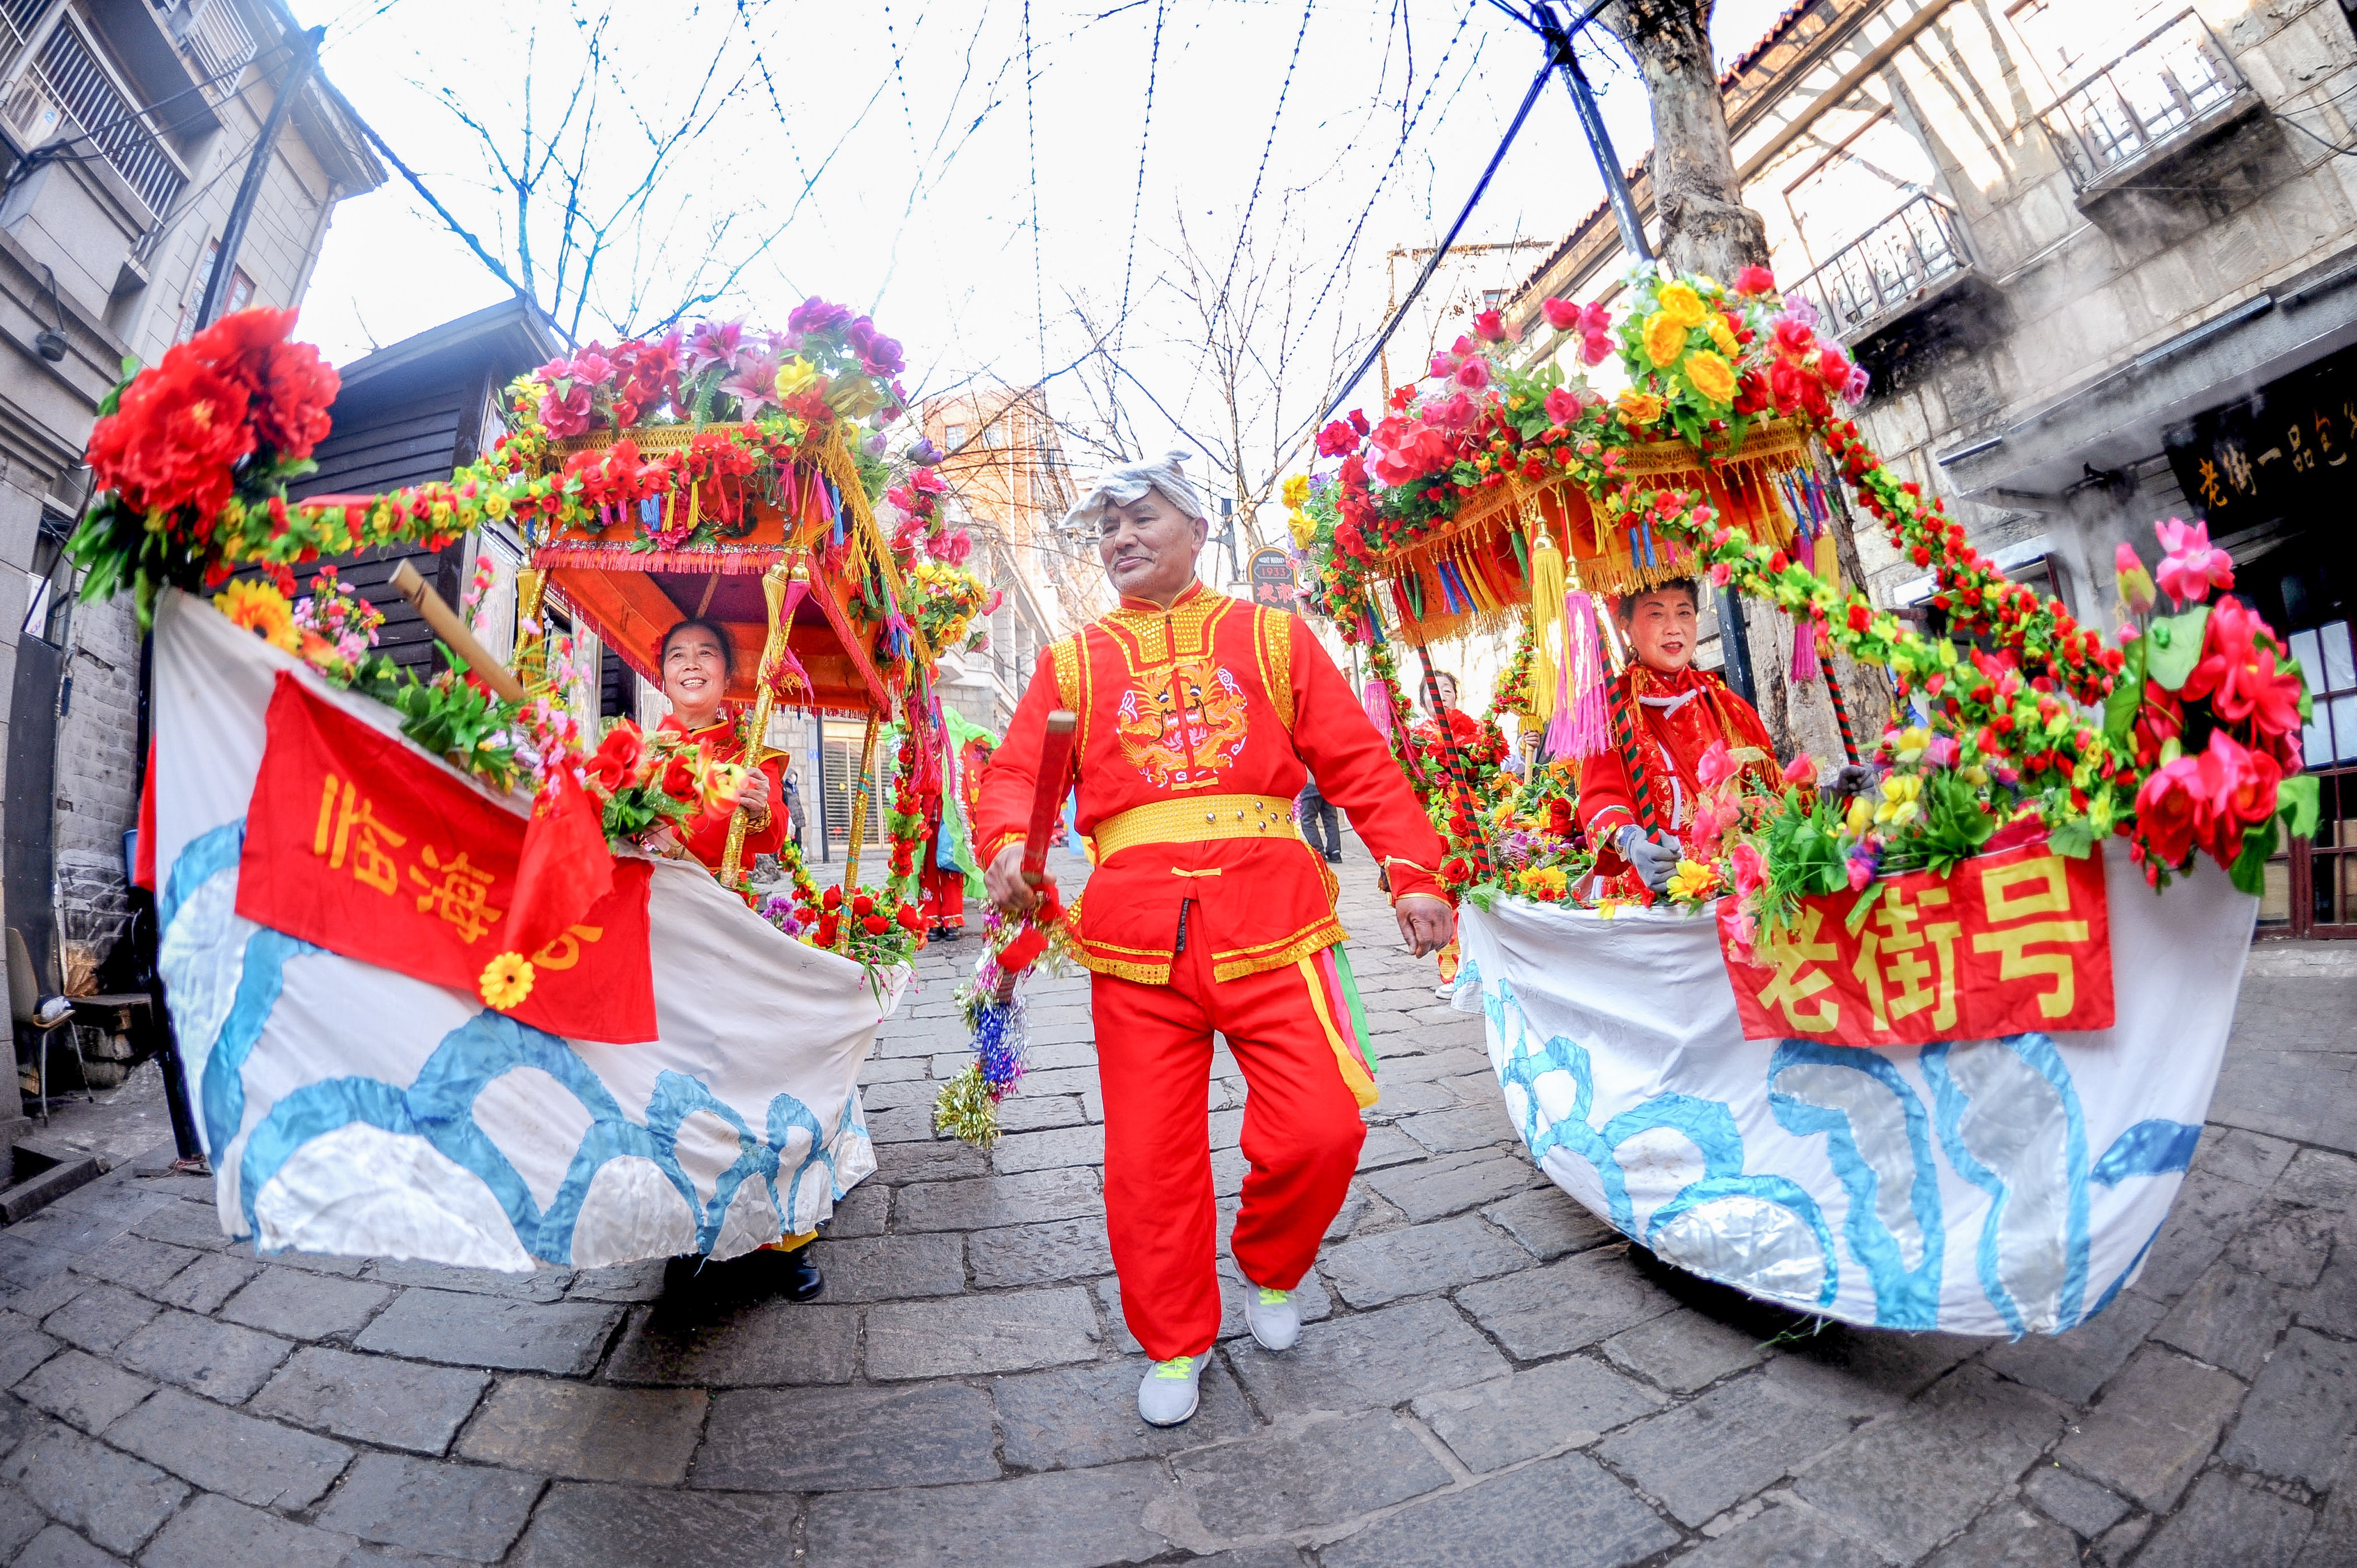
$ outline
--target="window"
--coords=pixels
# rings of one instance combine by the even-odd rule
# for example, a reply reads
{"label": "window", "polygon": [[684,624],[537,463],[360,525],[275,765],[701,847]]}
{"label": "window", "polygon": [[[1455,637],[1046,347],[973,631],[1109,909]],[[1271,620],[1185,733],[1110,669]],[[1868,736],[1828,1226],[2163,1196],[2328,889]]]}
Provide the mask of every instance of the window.
{"label": "window", "polygon": [[1932,189],[1935,169],[1923,146],[1886,111],[1820,162],[1786,191],[1787,203],[1813,265],[1823,265],[1835,253],[1889,218],[1910,199]]}
{"label": "window", "polygon": [[[174,342],[187,342],[195,333],[204,295],[219,262],[219,241],[209,241],[203,261],[192,275],[182,303]],[[233,268],[231,281],[219,314],[223,316],[249,307],[253,302],[255,288],[253,279],[240,268]]]}
{"label": "window", "polygon": [[969,427],[961,422],[944,424],[943,446],[946,451],[955,451],[966,442]]}

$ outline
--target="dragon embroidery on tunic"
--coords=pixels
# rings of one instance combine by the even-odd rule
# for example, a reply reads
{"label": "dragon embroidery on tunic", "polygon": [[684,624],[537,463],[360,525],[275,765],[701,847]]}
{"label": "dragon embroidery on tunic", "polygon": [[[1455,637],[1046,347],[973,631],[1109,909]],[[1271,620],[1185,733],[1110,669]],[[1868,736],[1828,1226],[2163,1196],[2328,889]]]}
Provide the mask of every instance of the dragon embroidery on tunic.
{"label": "dragon embroidery on tunic", "polygon": [[1190,789],[1212,785],[1242,751],[1247,735],[1247,700],[1243,687],[1229,671],[1206,660],[1174,663],[1158,685],[1149,685],[1144,677],[1125,693],[1117,708],[1117,735],[1125,756],[1154,789]]}

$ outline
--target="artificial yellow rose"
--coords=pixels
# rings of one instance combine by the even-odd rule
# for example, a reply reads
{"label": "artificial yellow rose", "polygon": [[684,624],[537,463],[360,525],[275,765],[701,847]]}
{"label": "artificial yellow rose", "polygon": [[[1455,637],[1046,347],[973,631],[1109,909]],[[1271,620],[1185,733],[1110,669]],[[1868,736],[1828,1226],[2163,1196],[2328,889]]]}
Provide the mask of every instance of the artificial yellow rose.
{"label": "artificial yellow rose", "polygon": [[778,397],[782,401],[797,396],[807,391],[815,383],[817,373],[813,366],[798,356],[787,358],[777,372],[775,383]]}
{"label": "artificial yellow rose", "polygon": [[1656,395],[1630,390],[1620,393],[1616,403],[1625,421],[1631,425],[1649,426],[1660,419],[1664,406],[1663,399]]}
{"label": "artificial yellow rose", "polygon": [[1683,328],[1690,328],[1703,324],[1706,311],[1702,300],[1694,288],[1683,283],[1674,283],[1661,289],[1658,298],[1658,313],[1674,320]]}
{"label": "artificial yellow rose", "polygon": [[1687,859],[1681,859],[1667,886],[1667,892],[1672,898],[1690,902],[1698,902],[1718,892],[1719,877],[1715,866]]}
{"label": "artificial yellow rose", "polygon": [[1898,775],[1884,779],[1881,785],[1882,803],[1875,809],[1874,819],[1876,822],[1892,827],[1902,826],[1922,814],[1919,800],[1922,784],[1921,778],[1913,775]]}
{"label": "artificial yellow rose", "polygon": [[1647,318],[1643,330],[1643,344],[1649,358],[1656,367],[1667,368],[1675,363],[1684,349],[1688,324],[1678,321],[1665,310]]}
{"label": "artificial yellow rose", "polygon": [[1288,521],[1291,535],[1297,548],[1307,551],[1315,536],[1317,524],[1315,520],[1304,511],[1297,510],[1290,513]]}
{"label": "artificial yellow rose", "polygon": [[1738,355],[1739,346],[1723,314],[1713,317],[1708,326],[1709,335],[1714,345],[1724,354],[1731,359]]}
{"label": "artificial yellow rose", "polygon": [[1695,390],[1715,403],[1732,403],[1736,389],[1736,377],[1727,360],[1718,353],[1704,349],[1694,353],[1685,361],[1685,373]]}
{"label": "artificial yellow rose", "polygon": [[505,518],[510,510],[510,502],[504,492],[500,490],[490,490],[484,495],[483,509],[487,516],[495,521]]}
{"label": "artificial yellow rose", "polygon": [[1288,509],[1298,510],[1307,503],[1309,492],[1309,481],[1307,475],[1297,474],[1289,477],[1284,481],[1281,494],[1283,502]]}
{"label": "artificial yellow rose", "polygon": [[1852,798],[1844,821],[1844,830],[1853,837],[1861,837],[1872,822],[1872,809],[1865,796]]}

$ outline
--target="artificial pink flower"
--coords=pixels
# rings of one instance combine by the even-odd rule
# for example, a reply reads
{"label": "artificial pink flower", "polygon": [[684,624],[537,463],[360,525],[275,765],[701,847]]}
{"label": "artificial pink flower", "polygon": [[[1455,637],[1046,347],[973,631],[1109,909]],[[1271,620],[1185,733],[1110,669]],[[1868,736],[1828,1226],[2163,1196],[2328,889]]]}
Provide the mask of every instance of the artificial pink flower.
{"label": "artificial pink flower", "polygon": [[2199,602],[2206,599],[2212,588],[2231,589],[2234,582],[2231,557],[2210,543],[2205,521],[2189,524],[2173,518],[2155,523],[2158,537],[2167,553],[2156,574],[2160,587],[2180,602]]}
{"label": "artificial pink flower", "polygon": [[1613,341],[1609,332],[1598,329],[1587,331],[1583,336],[1581,355],[1584,363],[1592,366],[1601,363],[1613,353]]}
{"label": "artificial pink flower", "polygon": [[1709,789],[1739,771],[1739,766],[1732,759],[1729,747],[1724,739],[1715,740],[1695,765],[1697,779],[1703,789]]}
{"label": "artificial pink flower", "polygon": [[1874,880],[1876,865],[1872,859],[1865,856],[1852,856],[1846,863],[1846,872],[1848,886],[1852,891],[1861,890]]}
{"label": "artificial pink flower", "polygon": [[1444,351],[1435,353],[1429,363],[1428,371],[1432,379],[1446,379],[1454,375],[1461,361],[1456,355]]}
{"label": "artificial pink flower", "polygon": [[1577,395],[1561,387],[1549,390],[1544,400],[1544,410],[1549,420],[1555,425],[1569,425],[1577,419],[1582,405]]}
{"label": "artificial pink flower", "polygon": [[1542,302],[1541,310],[1550,328],[1557,331],[1569,331],[1577,325],[1581,315],[1579,307],[1569,301],[1557,297],[1548,297]]}
{"label": "artificial pink flower", "polygon": [[1474,318],[1475,334],[1485,342],[1501,343],[1509,340],[1510,333],[1500,310],[1491,309],[1477,313]]}
{"label": "artificial pink flower", "polygon": [[1469,392],[1485,391],[1491,383],[1491,372],[1489,360],[1477,354],[1465,359],[1458,366],[1452,379],[1456,385]]}
{"label": "artificial pink flower", "polygon": [[1738,894],[1746,897],[1767,881],[1765,862],[1759,850],[1749,843],[1740,843],[1734,847],[1729,856]]}
{"label": "artificial pink flower", "polygon": [[1756,264],[1746,266],[1737,274],[1733,285],[1733,291],[1739,295],[1760,295],[1774,292],[1775,284],[1772,273],[1769,268]]}
{"label": "artificial pink flower", "polygon": [[1804,752],[1798,755],[1783,768],[1781,776],[1783,783],[1806,787],[1815,785],[1818,778],[1817,765],[1813,756]]}

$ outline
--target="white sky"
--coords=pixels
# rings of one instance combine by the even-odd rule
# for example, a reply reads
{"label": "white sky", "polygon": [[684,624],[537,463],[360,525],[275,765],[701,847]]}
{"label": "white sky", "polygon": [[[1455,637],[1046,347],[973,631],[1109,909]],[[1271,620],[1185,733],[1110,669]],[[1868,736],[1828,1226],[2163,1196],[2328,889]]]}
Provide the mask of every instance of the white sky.
{"label": "white sky", "polygon": [[[1480,176],[1537,67],[1539,45],[1483,0],[1032,0],[1029,123],[1022,63],[1024,0],[628,0],[605,37],[606,95],[588,180],[593,198],[637,179],[646,155],[630,113],[673,122],[717,54],[708,133],[662,189],[655,220],[610,251],[581,331],[585,340],[631,322],[630,270],[660,315],[701,258],[729,266],[757,250],[751,235],[778,234],[710,316],[778,325],[806,293],[854,304],[907,346],[912,392],[939,392],[974,375],[1026,382],[1079,358],[1087,344],[1066,303],[1079,294],[1110,324],[1127,294],[1124,408],[1150,450],[1173,439],[1172,423],[1209,436],[1226,415],[1189,347],[1202,333],[1170,274],[1180,217],[1216,266],[1226,263],[1255,183],[1260,265],[1299,270],[1286,428],[1306,418],[1332,360],[1354,360],[1385,314],[1388,249],[1435,244]],[[445,94],[515,145],[528,73],[542,124],[580,71],[583,0],[301,0],[302,20],[328,26],[323,69],[361,113],[467,225],[498,250],[515,212]],[[340,206],[309,294],[301,330],[339,363],[507,295],[397,175],[384,188]],[[1550,83],[1462,240],[1556,239],[1600,198],[1600,184],[1560,82]],[[1585,51],[1624,165],[1652,140],[1641,89],[1615,52]],[[1713,31],[1722,61],[1753,44],[1782,7],[1772,0],[1721,0]],[[1544,252],[1470,264],[1451,280],[1461,288],[1511,285]],[[1071,374],[1049,383],[1059,418],[1088,420],[1088,401]],[[1139,195],[1147,78],[1158,16],[1160,41]],[[1302,40],[1280,120],[1270,129],[1297,33]],[[1254,334],[1254,349],[1272,358],[1280,334],[1273,324]],[[1422,342],[1392,360],[1406,375]]]}

